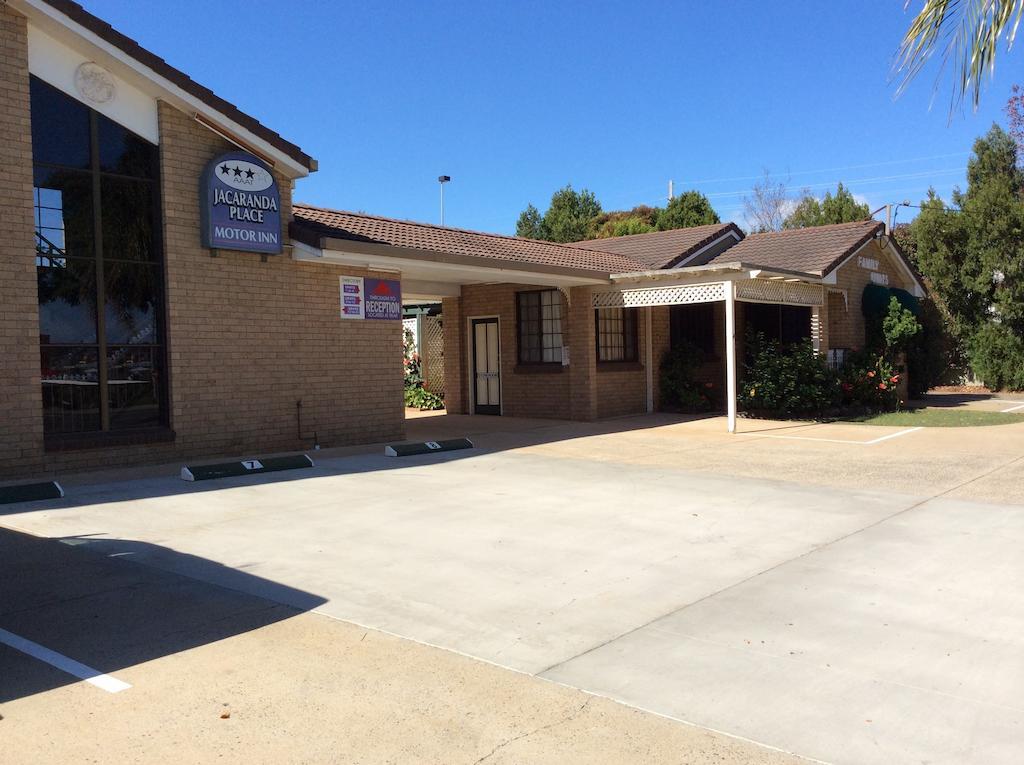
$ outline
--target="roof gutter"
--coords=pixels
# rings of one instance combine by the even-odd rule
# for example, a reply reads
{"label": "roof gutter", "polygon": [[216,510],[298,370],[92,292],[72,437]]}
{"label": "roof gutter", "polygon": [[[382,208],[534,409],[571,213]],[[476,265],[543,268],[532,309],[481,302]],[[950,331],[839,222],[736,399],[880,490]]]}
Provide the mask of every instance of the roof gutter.
{"label": "roof gutter", "polygon": [[655,281],[662,281],[690,275],[698,276],[704,274],[749,272],[752,278],[793,278],[818,284],[823,280],[821,275],[785,269],[771,268],[737,261],[737,262],[709,264],[668,269],[650,270],[613,274],[610,278],[614,282],[646,280]]}

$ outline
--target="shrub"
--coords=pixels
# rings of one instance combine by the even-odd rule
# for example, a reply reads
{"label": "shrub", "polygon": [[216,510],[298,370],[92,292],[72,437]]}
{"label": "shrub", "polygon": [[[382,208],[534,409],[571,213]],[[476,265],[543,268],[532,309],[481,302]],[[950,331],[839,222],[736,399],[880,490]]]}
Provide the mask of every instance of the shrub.
{"label": "shrub", "polygon": [[882,331],[885,349],[891,359],[897,354],[907,352],[913,341],[920,335],[922,328],[913,312],[903,306],[896,296],[891,296],[886,315],[882,318]]}
{"label": "shrub", "polygon": [[872,411],[892,411],[898,409],[901,403],[898,391],[901,375],[892,360],[883,353],[865,351],[850,355],[840,374],[841,401],[844,407],[863,408]]}
{"label": "shrub", "polygon": [[1010,328],[1002,324],[990,321],[982,325],[970,338],[967,344],[967,348],[972,370],[988,387],[994,390],[1003,389],[1024,390],[1024,340]]}
{"label": "shrub", "polygon": [[748,362],[737,395],[739,407],[747,411],[783,416],[802,415],[820,415],[837,404],[839,387],[836,374],[828,366],[824,357],[815,352],[809,340],[783,347],[773,341],[766,341],[763,335],[747,333]]}
{"label": "shrub", "polygon": [[706,411],[712,408],[716,397],[714,383],[701,383],[696,378],[697,373],[704,361],[704,354],[697,346],[687,343],[668,351],[662,359],[660,366],[660,390],[663,406],[688,411]]}
{"label": "shrub", "polygon": [[405,406],[422,410],[439,410],[444,408],[444,402],[442,397],[428,390],[421,385],[414,387],[406,387],[404,391],[404,396]]}
{"label": "shrub", "polygon": [[922,328],[921,336],[906,351],[907,370],[911,396],[916,397],[939,385],[953,384],[962,379],[966,372],[966,360],[962,346],[949,330],[946,319],[933,300],[926,298],[920,301],[921,310],[918,319]]}

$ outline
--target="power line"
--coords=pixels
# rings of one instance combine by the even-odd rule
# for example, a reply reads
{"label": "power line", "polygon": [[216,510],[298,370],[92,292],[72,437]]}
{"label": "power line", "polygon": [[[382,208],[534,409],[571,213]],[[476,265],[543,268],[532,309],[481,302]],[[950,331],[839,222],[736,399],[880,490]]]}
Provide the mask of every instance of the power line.
{"label": "power line", "polygon": [[[820,169],[799,171],[785,174],[790,177],[797,175],[806,175],[855,169],[859,169],[909,163],[929,160],[962,156],[968,156],[970,152],[953,153],[879,162]],[[741,176],[694,180],[685,179],[680,183],[695,184],[747,180],[756,180],[764,177],[764,173],[758,175],[748,176]]]}
{"label": "power line", "polygon": [[[849,179],[843,183],[847,188],[851,188],[856,184],[860,185],[913,178],[925,178],[937,175],[957,173],[962,173],[964,168],[949,168],[886,176],[880,176],[872,178]],[[744,189],[735,191],[723,192],[716,192],[705,194],[709,199],[750,194],[752,189]],[[829,188],[841,182],[836,180],[802,186],[800,189]]]}

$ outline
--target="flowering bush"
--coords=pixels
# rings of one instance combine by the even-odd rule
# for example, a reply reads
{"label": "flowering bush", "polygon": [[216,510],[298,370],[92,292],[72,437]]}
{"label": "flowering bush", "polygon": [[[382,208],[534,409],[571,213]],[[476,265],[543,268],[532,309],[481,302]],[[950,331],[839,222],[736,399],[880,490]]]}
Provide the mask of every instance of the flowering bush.
{"label": "flowering bush", "polygon": [[404,329],[403,334],[404,395],[404,400],[407,407],[416,408],[423,410],[439,410],[444,408],[443,398],[425,388],[422,376],[420,356],[415,349],[415,339],[413,333],[408,329]]}
{"label": "flowering bush", "polygon": [[901,405],[897,388],[901,380],[901,375],[893,363],[883,354],[860,352],[851,354],[841,372],[840,379],[840,387],[842,394],[842,402],[845,406],[863,407],[873,411],[893,411]]}
{"label": "flowering bush", "polygon": [[786,346],[765,339],[762,334],[747,333],[748,362],[739,386],[737,398],[739,406],[746,411],[779,416],[805,415],[818,416],[832,408],[839,402],[839,383],[836,373],[829,368],[823,356],[815,352],[810,340]]}

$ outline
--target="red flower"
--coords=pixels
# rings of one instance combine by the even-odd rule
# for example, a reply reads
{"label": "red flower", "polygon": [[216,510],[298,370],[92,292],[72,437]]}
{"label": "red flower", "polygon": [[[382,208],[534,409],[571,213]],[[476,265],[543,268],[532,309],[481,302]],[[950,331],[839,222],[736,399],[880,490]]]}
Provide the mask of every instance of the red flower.
{"label": "red flower", "polygon": [[890,382],[896,384],[900,381],[898,380],[900,379],[898,375],[895,375],[890,378]]}
{"label": "red flower", "polygon": [[875,372],[872,370],[867,372],[867,376],[868,378],[872,378],[875,377]]}
{"label": "red flower", "polygon": [[886,390],[887,388],[886,383],[882,382],[878,384],[878,388],[881,390]]}

